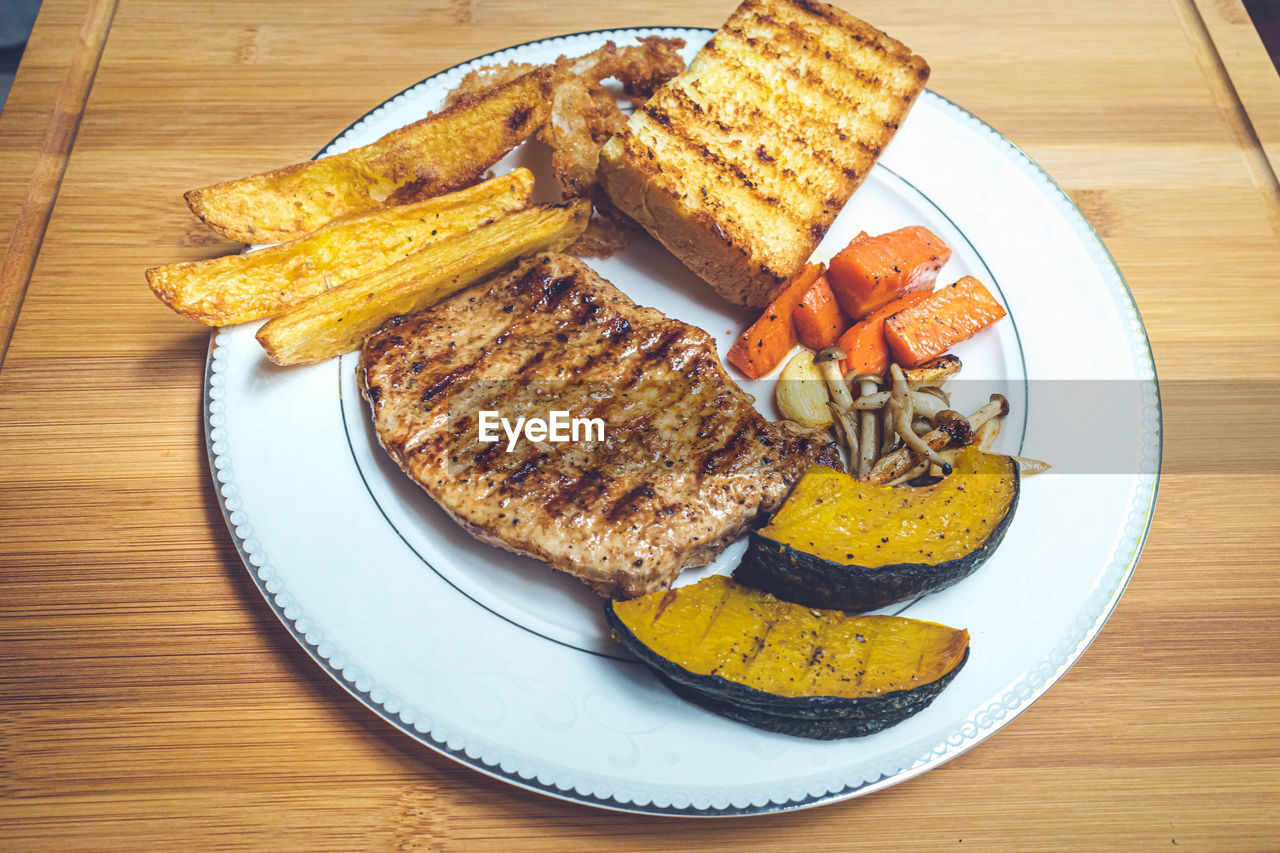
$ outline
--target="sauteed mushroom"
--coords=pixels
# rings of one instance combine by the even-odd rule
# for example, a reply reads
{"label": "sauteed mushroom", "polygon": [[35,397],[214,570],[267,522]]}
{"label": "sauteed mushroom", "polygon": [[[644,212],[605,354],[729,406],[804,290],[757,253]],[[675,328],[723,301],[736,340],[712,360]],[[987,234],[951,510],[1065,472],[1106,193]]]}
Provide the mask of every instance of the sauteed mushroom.
{"label": "sauteed mushroom", "polygon": [[[966,417],[950,408],[950,397],[941,386],[957,374],[962,366],[959,357],[943,355],[918,368],[905,369],[892,363],[887,376],[865,373],[842,377],[840,367],[848,354],[837,345],[817,351],[812,360],[827,386],[831,399],[827,404],[837,436],[846,451],[849,469],[856,477],[878,484],[899,485],[925,475],[944,476],[951,474],[953,460],[959,449],[976,442],[987,452],[1000,435],[1001,420],[1009,411],[1008,401],[1000,394],[991,394],[990,401]],[[1042,462],[1017,457],[1024,474],[1037,473],[1050,467]]]}
{"label": "sauteed mushroom", "polygon": [[[860,413],[860,431],[859,440],[861,451],[858,457],[856,475],[859,479],[865,479],[875,459],[879,444],[877,433],[877,415],[872,411],[863,409]],[[873,374],[858,374],[853,380],[859,387],[861,397],[875,393],[882,378]]]}
{"label": "sauteed mushroom", "polygon": [[1052,467],[1049,463],[1038,460],[1020,456],[1010,455],[1009,457],[1018,463],[1020,474],[1026,476],[1042,473]]}
{"label": "sauteed mushroom", "polygon": [[941,386],[958,373],[962,366],[960,359],[954,355],[946,354],[937,357],[916,368],[909,368],[904,371],[907,382],[912,389],[918,389],[924,386]]}
{"label": "sauteed mushroom", "polygon": [[[949,446],[962,447],[972,442],[976,432],[985,423],[1008,412],[1008,402],[1002,395],[993,394],[990,401],[968,418],[950,409],[941,410],[935,419],[937,427],[923,436],[916,436],[907,423],[904,429],[900,419],[895,419],[895,425],[906,446],[881,458],[872,469],[868,478],[872,482],[884,484],[899,480],[918,465],[922,456],[949,474],[950,464],[938,451]],[[902,432],[910,432],[914,441],[908,439]],[[928,448],[928,452],[921,450],[922,446]]]}
{"label": "sauteed mushroom", "polygon": [[843,380],[840,364],[847,356],[844,350],[836,346],[827,346],[818,351],[814,357],[814,364],[819,366],[828,385],[834,403],[846,411],[853,407],[854,402],[849,389]]}
{"label": "sauteed mushroom", "polygon": [[896,399],[890,401],[889,405],[894,414],[894,424],[895,428],[909,450],[913,451],[940,467],[944,474],[951,474],[951,464],[941,457],[925,439],[915,433],[910,422],[905,408]]}
{"label": "sauteed mushroom", "polygon": [[836,427],[837,436],[843,440],[850,459],[850,468],[854,467],[859,456],[858,430],[849,410],[843,408],[834,402],[828,402],[828,406],[832,414],[834,423]]}
{"label": "sauteed mushroom", "polygon": [[822,371],[833,400],[828,405],[832,413],[839,437],[843,439],[848,455],[850,468],[856,473],[859,457],[859,431],[851,412],[854,402],[850,391],[843,378],[840,365],[847,356],[844,350],[836,346],[828,346],[818,351],[814,358],[814,363]]}

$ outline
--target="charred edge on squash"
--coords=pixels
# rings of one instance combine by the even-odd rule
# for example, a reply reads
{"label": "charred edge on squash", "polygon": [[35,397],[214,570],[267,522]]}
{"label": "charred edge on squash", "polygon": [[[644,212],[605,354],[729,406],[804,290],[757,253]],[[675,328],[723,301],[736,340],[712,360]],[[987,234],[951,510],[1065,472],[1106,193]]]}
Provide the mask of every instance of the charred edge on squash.
{"label": "charred edge on squash", "polygon": [[954,679],[970,657],[968,648],[959,664],[938,680],[920,689],[919,698],[897,707],[893,712],[871,717],[809,716],[787,714],[774,709],[727,702],[671,679],[660,671],[656,677],[678,696],[708,711],[735,721],[766,731],[811,739],[826,740],[868,736],[884,730],[924,710]]}
{"label": "charred edge on squash", "polygon": [[[691,672],[675,661],[667,659],[638,638],[615,611],[612,601],[605,605],[606,622],[620,643],[681,695],[714,712],[751,725],[798,736],[824,738],[849,737],[870,734],[902,721],[926,707],[950,682],[968,659],[969,643],[967,632],[963,632],[964,653],[956,664],[933,681],[907,689],[855,697],[821,695],[805,696],[788,696],[770,693],[712,674],[708,675]],[[664,593],[659,606],[664,610],[676,599],[677,593],[672,590]]]}
{"label": "charred edge on squash", "polygon": [[828,560],[795,546],[770,538],[765,531],[751,531],[747,551],[732,577],[739,583],[769,592],[782,599],[807,606],[858,612],[867,612],[950,587],[977,571],[1000,545],[1014,516],[1020,496],[1020,480],[1016,462],[1006,457],[1008,476],[1002,473],[999,479],[1012,491],[1005,513],[988,535],[959,557],[935,563],[907,562],[871,567]]}

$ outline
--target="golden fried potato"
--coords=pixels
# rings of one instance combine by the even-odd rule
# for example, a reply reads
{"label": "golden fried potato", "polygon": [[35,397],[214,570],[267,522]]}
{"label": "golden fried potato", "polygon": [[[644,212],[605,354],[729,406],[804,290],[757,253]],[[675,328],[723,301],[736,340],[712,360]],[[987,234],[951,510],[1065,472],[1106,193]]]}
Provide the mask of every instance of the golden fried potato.
{"label": "golden fried potato", "polygon": [[547,119],[548,70],[536,69],[482,95],[466,96],[442,111],[390,133],[371,144],[347,152],[188,192],[185,197],[192,211],[212,229],[229,238],[248,243],[271,243],[295,239],[311,232],[335,218],[370,211],[385,205],[407,204],[466,186],[512,149],[530,136]]}
{"label": "golden fried potato", "polygon": [[465,97],[482,95],[495,88],[511,81],[540,67],[531,63],[518,63],[513,61],[502,65],[483,66],[470,72],[451,90],[446,95],[444,104],[447,108]]}
{"label": "golden fried potato", "polygon": [[[553,63],[542,67],[551,72],[547,96],[550,116],[537,132],[538,139],[551,147],[553,170],[561,185],[563,198],[591,198],[596,212],[582,239],[568,250],[573,254],[606,257],[626,246],[638,227],[612,205],[596,181],[600,148],[610,136],[623,130],[627,121],[611,90],[603,85],[604,79],[616,78],[637,105],[668,80],[685,69],[685,63],[679,52],[685,41],[652,36],[640,39],[639,44],[620,47],[611,40],[590,53],[574,58],[562,55]],[[446,104],[488,91],[536,68],[528,63],[486,66],[470,72],[446,97]]]}
{"label": "golden fried potato", "polygon": [[223,326],[269,317],[324,290],[391,264],[436,241],[477,226],[503,213],[526,207],[535,181],[531,172],[521,168],[471,187],[416,203],[391,207],[329,223],[306,237],[253,252],[148,269],[147,278],[153,292],[176,312],[208,325]]}
{"label": "golden fried potato", "polygon": [[559,251],[576,241],[585,228],[591,212],[590,202],[581,199],[566,206],[544,205],[508,213],[488,224],[443,239],[390,266],[324,291],[262,325],[256,337],[274,363],[285,365],[314,363],[354,350],[390,317],[419,311],[470,284],[493,275],[520,258],[541,251]]}

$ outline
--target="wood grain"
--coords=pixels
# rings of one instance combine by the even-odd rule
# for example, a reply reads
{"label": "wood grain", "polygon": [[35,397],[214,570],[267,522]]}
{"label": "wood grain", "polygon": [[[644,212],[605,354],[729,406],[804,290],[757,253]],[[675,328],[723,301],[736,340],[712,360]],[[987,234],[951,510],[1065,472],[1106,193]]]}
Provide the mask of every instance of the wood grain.
{"label": "wood grain", "polygon": [[1195,0],[1195,6],[1213,43],[1214,49],[1230,81],[1235,94],[1246,110],[1249,122],[1274,172],[1280,172],[1280,76],[1242,0]]}
{"label": "wood grain", "polygon": [[[1242,7],[1231,0],[1179,0],[1179,8],[1187,31],[1210,88],[1227,123],[1231,128],[1254,183],[1264,201],[1273,230],[1280,237],[1280,188],[1275,169],[1280,148],[1263,142],[1258,129],[1270,140],[1280,128],[1280,84],[1266,54]],[[1240,36],[1244,31],[1253,32],[1253,43]],[[1243,84],[1250,100],[1243,100],[1240,89]],[[1258,67],[1258,58],[1266,60],[1265,69]],[[1238,19],[1238,14],[1245,14],[1243,25]],[[1268,76],[1264,78],[1258,73],[1265,70]],[[1246,50],[1240,51],[1242,41]]]}
{"label": "wood grain", "polygon": [[74,141],[115,10],[117,0],[93,0],[88,6],[76,48],[59,90],[16,222],[12,230],[0,270],[0,367],[3,361],[17,316]]}
{"label": "wood grain", "polygon": [[[734,3],[643,0],[591,9],[563,0],[389,0],[375,5],[319,0],[300,6],[254,0],[173,4],[164,0],[119,0],[39,249],[11,240],[5,263],[30,265],[29,281],[0,376],[0,849],[579,850],[777,849],[798,850],[1271,850],[1280,848],[1280,630],[1280,588],[1275,581],[1279,474],[1189,468],[1170,456],[1147,549],[1123,600],[1099,637],[1062,681],[997,735],[942,767],[870,797],[809,811],[719,822],[610,814],[530,794],[462,768],[393,732],[325,676],[276,622],[237,559],[210,488],[199,415],[207,331],[166,311],[147,290],[142,271],[151,265],[220,254],[235,247],[204,230],[184,207],[183,190],[306,158],[375,103],[432,72],[497,47],[588,27],[665,24],[717,26]],[[1182,0],[1003,3],[998,14],[977,0],[867,1],[848,7],[908,43],[933,65],[932,87],[986,119],[1045,167],[1079,203],[1114,252],[1147,322],[1163,384],[1244,377],[1273,382],[1280,343],[1280,246],[1240,128],[1250,106],[1233,102],[1209,27],[1196,28]],[[96,2],[47,0],[0,125],[0,233],[8,239],[28,198],[58,104]],[[1170,394],[1168,454],[1203,453],[1205,413]]]}

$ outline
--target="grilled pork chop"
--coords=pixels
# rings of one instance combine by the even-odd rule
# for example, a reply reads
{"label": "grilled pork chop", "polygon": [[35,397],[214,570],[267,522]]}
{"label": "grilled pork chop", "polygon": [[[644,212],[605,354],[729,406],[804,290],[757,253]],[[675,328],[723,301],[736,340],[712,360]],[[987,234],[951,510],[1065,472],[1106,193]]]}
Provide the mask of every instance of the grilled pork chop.
{"label": "grilled pork chop", "polygon": [[[626,599],[667,586],[683,568],[708,563],[756,517],[777,507],[806,468],[817,461],[840,468],[838,450],[825,436],[802,434],[764,419],[722,369],[713,340],[704,331],[636,304],[576,258],[551,253],[531,259],[508,276],[473,286],[420,313],[392,320],[365,343],[357,372],[380,442],[398,465],[460,524],[483,541],[539,559],[578,578],[602,595]],[[480,411],[494,411],[514,425],[520,416],[548,419],[555,409],[583,419],[601,418],[604,430],[580,430],[576,442],[516,440],[512,450],[502,429],[497,442],[480,441]]]}

